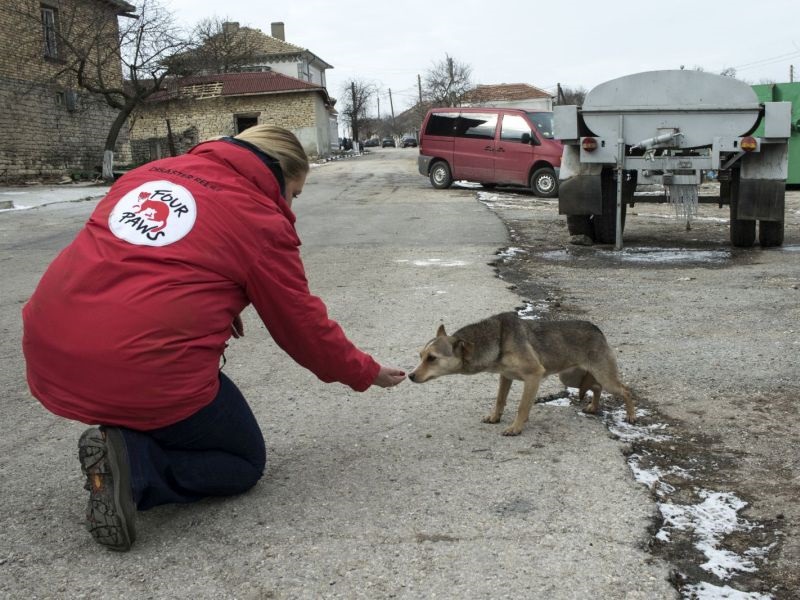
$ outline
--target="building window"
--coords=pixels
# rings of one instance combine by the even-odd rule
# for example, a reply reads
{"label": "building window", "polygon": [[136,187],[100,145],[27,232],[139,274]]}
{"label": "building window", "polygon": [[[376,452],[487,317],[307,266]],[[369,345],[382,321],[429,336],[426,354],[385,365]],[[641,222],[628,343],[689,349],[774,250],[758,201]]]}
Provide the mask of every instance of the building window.
{"label": "building window", "polygon": [[258,124],[259,113],[248,113],[246,114],[242,114],[234,115],[235,121],[235,130],[236,134],[240,133],[250,127],[254,126]]}
{"label": "building window", "polygon": [[54,59],[58,58],[57,35],[57,9],[43,5],[41,7],[41,15],[43,30],[43,48],[45,57]]}

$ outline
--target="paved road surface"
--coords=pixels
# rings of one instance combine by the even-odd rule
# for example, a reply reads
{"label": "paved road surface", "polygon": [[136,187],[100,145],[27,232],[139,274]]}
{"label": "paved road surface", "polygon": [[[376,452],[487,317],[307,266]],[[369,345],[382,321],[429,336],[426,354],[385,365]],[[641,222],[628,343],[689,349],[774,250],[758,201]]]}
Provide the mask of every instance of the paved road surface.
{"label": "paved road surface", "polygon": [[[645,487],[634,482],[622,454],[623,444],[610,438],[605,426],[572,408],[537,404],[521,437],[501,437],[502,427],[480,423],[494,401],[494,376],[457,377],[358,394],[342,386],[322,384],[279,351],[250,309],[245,313],[246,337],[232,342],[225,370],[246,394],[265,432],[269,454],[267,475],[251,492],[236,498],[157,508],[140,514],[138,542],[129,554],[116,554],[97,547],[82,527],[86,499],[75,448],[83,426],[56,418],[43,410],[27,391],[20,349],[20,310],[48,262],[73,237],[96,203],[89,200],[0,213],[2,380],[0,462],[0,598],[414,598],[669,599],[677,596],[667,579],[669,566],[645,552],[654,506]],[[507,243],[503,223],[468,190],[437,192],[416,171],[414,149],[388,149],[314,168],[296,207],[304,257],[312,288],[356,343],[386,363],[412,369],[418,350],[441,322],[453,329],[493,313],[518,307],[521,302],[488,264]],[[509,410],[515,411],[520,388],[513,387]]]}

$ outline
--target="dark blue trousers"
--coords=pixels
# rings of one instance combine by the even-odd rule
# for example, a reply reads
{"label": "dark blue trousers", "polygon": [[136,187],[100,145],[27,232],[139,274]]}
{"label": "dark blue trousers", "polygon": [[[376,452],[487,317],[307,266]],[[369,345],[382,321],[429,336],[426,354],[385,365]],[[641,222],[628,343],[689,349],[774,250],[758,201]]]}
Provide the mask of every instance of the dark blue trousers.
{"label": "dark blue trousers", "polygon": [[120,428],[125,440],[131,472],[133,498],[139,510],[145,510],[162,504],[192,502],[208,496],[226,496],[241,493],[253,487],[263,474],[266,461],[266,451],[263,435],[251,410],[242,394],[229,378],[220,372],[220,389],[215,399],[201,410],[180,422],[161,428],[144,432]]}

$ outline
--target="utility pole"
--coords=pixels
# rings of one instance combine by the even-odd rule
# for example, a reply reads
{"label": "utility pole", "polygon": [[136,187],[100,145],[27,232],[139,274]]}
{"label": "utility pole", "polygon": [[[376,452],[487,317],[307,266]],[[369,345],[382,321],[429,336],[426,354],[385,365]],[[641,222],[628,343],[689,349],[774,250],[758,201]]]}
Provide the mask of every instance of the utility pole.
{"label": "utility pole", "polygon": [[351,120],[352,136],[354,142],[358,141],[358,125],[357,118],[358,108],[356,102],[356,97],[355,82],[351,82],[352,108]]}
{"label": "utility pole", "polygon": [[455,101],[454,94],[452,91],[452,87],[454,84],[454,71],[453,58],[446,54],[447,60],[447,64],[449,76],[448,89],[448,106],[455,106]]}
{"label": "utility pole", "polygon": [[793,82],[794,80],[794,65],[790,65],[789,70],[789,82]]}
{"label": "utility pole", "polygon": [[419,103],[421,106],[422,102],[422,92],[421,77],[418,73],[418,93]]}
{"label": "utility pole", "polygon": [[392,128],[394,132],[395,126],[395,117],[394,113],[392,95],[391,88],[388,89],[390,105],[392,120]]}

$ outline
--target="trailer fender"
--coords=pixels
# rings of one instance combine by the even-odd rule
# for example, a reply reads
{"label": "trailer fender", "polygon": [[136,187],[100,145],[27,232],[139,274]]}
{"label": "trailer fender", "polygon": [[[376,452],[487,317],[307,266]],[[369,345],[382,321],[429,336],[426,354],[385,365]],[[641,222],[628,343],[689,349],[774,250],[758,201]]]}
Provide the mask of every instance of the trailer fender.
{"label": "trailer fender", "polygon": [[784,221],[788,146],[784,143],[762,144],[760,153],[742,157],[737,202],[737,218],[747,220]]}
{"label": "trailer fender", "polygon": [[602,189],[601,182],[602,164],[586,163],[580,163],[580,151],[578,145],[565,145],[563,150],[561,164],[559,171],[559,214],[574,215],[583,215],[602,214]]}

